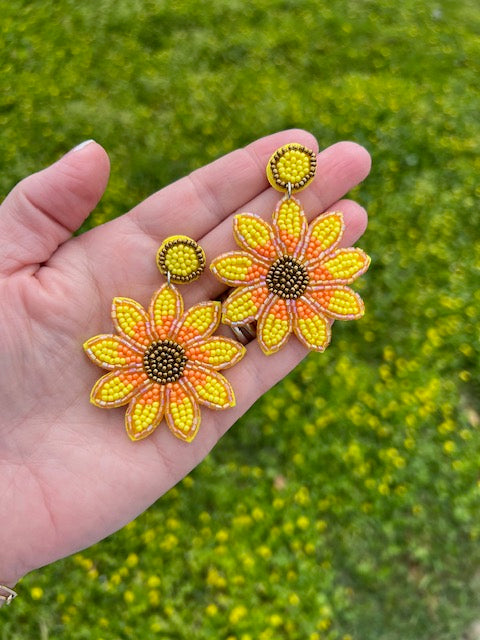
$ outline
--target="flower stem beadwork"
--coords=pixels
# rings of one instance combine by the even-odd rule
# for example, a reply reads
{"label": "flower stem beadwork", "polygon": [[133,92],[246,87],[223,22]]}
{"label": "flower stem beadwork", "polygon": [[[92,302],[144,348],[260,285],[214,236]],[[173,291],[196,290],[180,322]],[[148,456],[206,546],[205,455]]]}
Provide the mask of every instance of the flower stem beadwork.
{"label": "flower stem beadwork", "polygon": [[271,225],[253,213],[242,213],[234,217],[234,237],[241,251],[232,251],[221,255],[213,261],[210,267],[215,276],[223,283],[236,289],[223,303],[223,322],[235,327],[257,321],[257,337],[262,351],[267,355],[277,352],[284,346],[292,333],[309,349],[323,351],[330,344],[332,319],[351,320],[359,318],[364,314],[364,304],[359,295],[347,286],[368,269],[370,258],[359,248],[340,248],[345,226],[342,214],[338,212],[329,212],[319,215],[309,226],[300,202],[290,194],[303,189],[313,178],[316,166],[315,153],[293,142],[274,153],[267,166],[267,175],[272,186],[287,193],[275,209]]}

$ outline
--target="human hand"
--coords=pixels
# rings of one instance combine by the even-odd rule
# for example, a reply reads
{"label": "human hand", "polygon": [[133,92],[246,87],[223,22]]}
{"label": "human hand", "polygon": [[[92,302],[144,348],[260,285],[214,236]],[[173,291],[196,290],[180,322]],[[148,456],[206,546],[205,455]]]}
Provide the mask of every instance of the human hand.
{"label": "human hand", "polygon": [[[71,237],[98,202],[108,181],[109,163],[105,151],[94,142],[70,153],[48,168],[21,181],[0,205],[0,363],[0,394],[2,413],[0,420],[0,454],[2,481],[0,508],[0,583],[12,586],[27,572],[95,543],[137,516],[199,463],[230,426],[265,392],[302,360],[307,351],[293,336],[282,351],[266,359],[256,342],[249,343],[244,359],[225,373],[236,392],[237,406],[227,411],[202,410],[202,424],[194,442],[187,444],[173,437],[163,423],[151,437],[133,444],[124,432],[124,408],[104,411],[89,404],[90,389],[101,373],[84,355],[81,343],[95,334],[111,332],[110,305],[114,295],[134,298],[145,306],[162,281],[155,264],[155,254],[164,237],[181,233],[197,239],[206,252],[207,264],[222,252],[236,248],[232,234],[232,215],[244,210],[269,218],[280,196],[266,182],[265,167],[273,150],[294,140],[316,150],[318,145],[310,134],[297,130],[274,134],[230,154],[155,193],[125,215],[76,237]],[[309,220],[327,209],[343,211],[346,227],[342,244],[349,247],[366,229],[366,213],[357,203],[339,198],[367,176],[371,163],[367,152],[356,144],[341,142],[319,153],[316,180],[299,196]],[[217,299],[225,289],[207,270],[196,284],[180,289],[187,307],[202,300]]]}

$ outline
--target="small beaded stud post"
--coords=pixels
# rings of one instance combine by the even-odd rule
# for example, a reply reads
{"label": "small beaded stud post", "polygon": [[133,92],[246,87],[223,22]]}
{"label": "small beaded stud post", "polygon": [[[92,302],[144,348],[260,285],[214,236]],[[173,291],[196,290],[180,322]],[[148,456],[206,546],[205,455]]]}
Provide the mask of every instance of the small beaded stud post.
{"label": "small beaded stud post", "polygon": [[157,266],[162,274],[169,277],[171,282],[178,284],[188,283],[198,279],[204,270],[206,265],[206,260],[204,251],[200,245],[192,239],[186,236],[180,235],[168,237],[162,244],[157,253]]}
{"label": "small beaded stud post", "polygon": [[267,165],[267,177],[270,183],[275,189],[286,192],[300,191],[306,187],[314,178],[316,170],[316,157],[314,152],[302,145],[295,143],[291,143],[277,150],[271,157]]}
{"label": "small beaded stud post", "polygon": [[364,313],[364,304],[359,295],[347,286],[368,269],[370,258],[359,248],[339,248],[345,227],[342,213],[333,211],[319,215],[309,226],[300,201],[291,195],[302,190],[313,180],[317,166],[315,152],[297,143],[290,143],[274,152],[266,165],[267,178],[273,188],[284,193],[274,212],[271,225],[255,213],[243,213],[234,217],[233,235],[241,250],[222,254],[211,263],[210,268],[218,280],[236,289],[223,302],[223,322],[237,329],[256,321],[259,345],[266,356],[278,352],[286,343],[292,333],[309,349],[323,352],[331,340],[331,324],[334,319],[349,320],[360,318]]}
{"label": "small beaded stud post", "polygon": [[154,294],[147,311],[135,300],[123,297],[114,297],[111,315],[117,334],[102,334],[87,340],[84,345],[85,352],[93,362],[109,372],[98,380],[92,389],[90,401],[99,408],[114,408],[129,404],[125,416],[126,431],[133,442],[150,436],[164,418],[173,435],[186,442],[191,442],[197,434],[201,419],[200,405],[219,410],[235,406],[235,395],[230,383],[219,371],[235,365],[244,355],[246,348],[235,340],[213,335],[221,321],[221,302],[202,302],[185,311],[182,296],[171,282],[186,283],[198,279],[205,267],[205,254],[196,242],[185,236],[172,236],[164,241],[157,254],[157,265],[168,281]]}

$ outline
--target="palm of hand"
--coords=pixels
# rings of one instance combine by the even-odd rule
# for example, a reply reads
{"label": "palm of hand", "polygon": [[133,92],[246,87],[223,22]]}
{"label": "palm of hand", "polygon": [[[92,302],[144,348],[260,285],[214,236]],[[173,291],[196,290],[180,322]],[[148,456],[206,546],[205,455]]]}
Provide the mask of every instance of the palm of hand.
{"label": "palm of hand", "polygon": [[[2,302],[0,329],[2,419],[0,423],[0,455],[4,488],[0,510],[4,542],[0,547],[1,582],[12,584],[28,571],[96,542],[135,517],[197,464],[225,431],[261,394],[291,369],[306,352],[293,337],[282,352],[272,357],[276,366],[265,367],[265,358],[255,343],[249,345],[245,359],[226,373],[236,390],[237,406],[225,412],[202,411],[202,424],[197,438],[189,445],[174,439],[162,423],[153,436],[133,444],[123,430],[124,408],[104,412],[88,403],[90,388],[103,372],[90,363],[81,349],[84,340],[96,334],[112,332],[109,306],[114,295],[130,296],[145,305],[162,282],[153,258],[160,243],[168,235],[181,232],[196,238],[206,250],[208,262],[221,252],[234,247],[229,216],[241,208],[269,216],[279,196],[266,186],[262,170],[272,150],[294,139],[312,147],[316,143],[304,132],[284,133],[261,140],[224,158],[157,193],[124,216],[75,238],[67,239],[71,231],[79,226],[101,196],[109,171],[104,151],[95,143],[67,156],[45,171],[26,180],[5,201],[0,209],[1,262],[0,295]],[[320,154],[318,186],[302,198],[310,218],[332,205],[343,211],[347,223],[346,244],[358,239],[367,223],[364,211],[352,201],[335,202],[369,173],[368,154],[354,144],[340,143]],[[207,273],[195,285],[182,289],[186,307],[200,300],[217,298],[224,288]]]}

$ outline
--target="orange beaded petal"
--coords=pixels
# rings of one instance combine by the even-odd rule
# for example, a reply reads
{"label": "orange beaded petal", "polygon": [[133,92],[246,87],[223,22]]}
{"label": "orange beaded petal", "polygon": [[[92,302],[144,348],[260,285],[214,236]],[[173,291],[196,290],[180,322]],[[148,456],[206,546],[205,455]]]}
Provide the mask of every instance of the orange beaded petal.
{"label": "orange beaded petal", "polygon": [[272,224],[277,242],[280,251],[280,255],[284,254],[297,256],[303,247],[305,237],[308,230],[308,225],[306,217],[299,201],[293,197],[289,199],[282,199],[279,203],[273,215]]}
{"label": "orange beaded petal", "polygon": [[275,296],[271,296],[261,313],[257,328],[257,335],[259,344],[263,352],[267,355],[273,354],[282,348],[288,339],[292,331],[293,327],[291,307],[291,301],[282,299]]}
{"label": "orange beaded petal", "polygon": [[182,297],[176,288],[165,285],[152,297],[149,309],[149,315],[155,336],[159,339],[165,339],[172,333],[175,321],[183,314],[184,307]]}
{"label": "orange beaded petal", "polygon": [[219,326],[221,317],[221,303],[217,301],[200,303],[191,307],[178,322],[178,330],[173,332],[172,337],[176,342],[186,346],[192,341],[201,338],[209,338]]}
{"label": "orange beaded petal", "polygon": [[126,412],[125,422],[127,433],[132,440],[140,440],[150,435],[157,427],[163,418],[165,403],[165,386],[153,383],[148,386],[146,390],[132,400]]}
{"label": "orange beaded petal", "polygon": [[135,364],[141,365],[142,361],[142,353],[139,348],[127,343],[127,341],[119,336],[107,334],[109,335],[100,335],[87,340],[84,344],[85,351],[91,360],[97,365],[110,370],[128,367]]}
{"label": "orange beaded petal", "polygon": [[247,213],[237,214],[234,218],[234,236],[238,245],[248,251],[261,260],[275,259],[277,252],[274,233],[272,227],[264,220],[255,214]]}
{"label": "orange beaded petal", "polygon": [[189,363],[185,369],[185,378],[193,389],[196,397],[199,402],[213,409],[224,409],[235,406],[235,398],[233,390],[230,384],[223,375],[208,367],[204,367],[195,363]]}
{"label": "orange beaded petal", "polygon": [[340,212],[328,212],[318,216],[311,224],[306,238],[305,247],[303,256],[307,264],[324,256],[326,252],[331,251],[338,245],[343,235],[345,227],[343,216]]}
{"label": "orange beaded petal", "polygon": [[199,407],[192,393],[185,382],[180,381],[168,386],[166,392],[166,403],[167,409],[165,415],[167,424],[173,434],[178,438],[187,442],[191,442],[197,434],[201,419]]}
{"label": "orange beaded petal", "polygon": [[138,345],[145,346],[151,342],[151,337],[149,329],[149,323],[147,314],[141,305],[135,301],[128,298],[117,297],[113,299],[112,308],[112,320],[118,332]]}
{"label": "orange beaded petal", "polygon": [[186,350],[186,355],[189,360],[199,363],[212,366],[217,370],[228,368],[232,366],[242,358],[245,353],[245,347],[238,342],[232,339],[221,337],[213,337],[206,340],[191,343]]}
{"label": "orange beaded petal", "polygon": [[117,371],[115,370],[100,378],[94,386],[91,393],[91,402],[97,406],[104,408],[115,408],[126,404],[136,395],[141,391],[148,381],[148,377],[141,366],[135,366],[125,370]]}
{"label": "orange beaded petal", "polygon": [[328,317],[341,320],[351,320],[358,319],[364,315],[364,305],[361,297],[347,286],[331,286],[327,287],[310,288],[306,297],[314,301]]}
{"label": "orange beaded petal", "polygon": [[309,267],[309,271],[310,281],[315,284],[319,284],[323,282],[330,284],[348,284],[352,282],[361,275],[368,269],[370,263],[370,259],[361,249],[355,248],[349,248],[345,249],[339,249],[327,254],[323,259],[317,260]]}
{"label": "orange beaded petal", "polygon": [[210,268],[217,277],[230,286],[238,286],[251,284],[259,281],[262,277],[265,278],[268,272],[268,264],[261,259],[245,252],[232,252],[223,254],[211,262]]}
{"label": "orange beaded petal", "polygon": [[320,352],[324,351],[330,342],[331,336],[331,324],[322,312],[320,308],[307,298],[302,298],[294,302],[296,311],[294,315],[294,323],[293,330],[298,339],[308,348]]}
{"label": "orange beaded petal", "polygon": [[253,285],[248,287],[240,287],[229,296],[223,304],[223,312],[222,319],[225,324],[234,325],[232,326],[246,324],[257,319],[269,294],[267,286]]}

